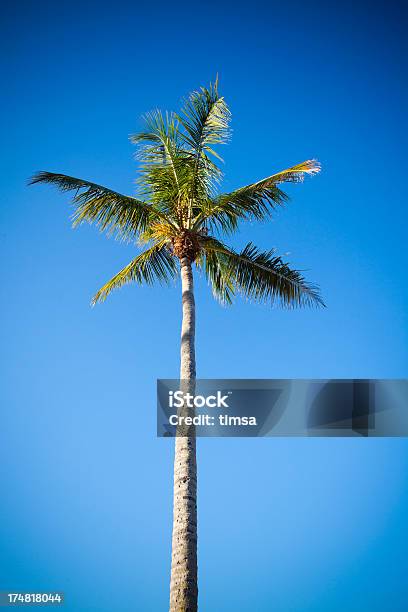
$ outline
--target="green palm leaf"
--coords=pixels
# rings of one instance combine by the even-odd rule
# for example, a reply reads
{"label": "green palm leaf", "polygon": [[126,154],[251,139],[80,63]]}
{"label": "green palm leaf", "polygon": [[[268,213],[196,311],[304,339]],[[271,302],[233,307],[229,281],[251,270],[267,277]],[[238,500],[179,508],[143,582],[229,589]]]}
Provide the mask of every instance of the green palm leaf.
{"label": "green palm leaf", "polygon": [[103,231],[107,231],[108,235],[114,234],[118,237],[129,241],[134,239],[147,228],[151,219],[158,218],[161,214],[150,205],[135,198],[123,195],[115,191],[91,182],[61,174],[46,172],[39,172],[30,179],[30,184],[41,183],[55,184],[62,191],[77,191],[72,200],[75,210],[73,217],[73,227],[76,227],[83,222],[94,223]]}
{"label": "green palm leaf", "polygon": [[199,91],[193,92],[189,97],[182,110],[181,115],[177,115],[178,119],[186,132],[181,136],[185,143],[190,147],[198,158],[204,150],[219,158],[212,148],[215,145],[225,143],[228,139],[230,134],[229,125],[231,115],[228,107],[223,97],[220,97],[218,91],[218,84],[216,80],[215,84],[210,84],[209,88],[202,87]]}
{"label": "green palm leaf", "polygon": [[[170,199],[181,191],[183,186],[183,180],[185,175],[182,151],[179,142],[178,122],[175,113],[166,113],[165,118],[159,109],[146,114],[144,118],[147,130],[130,136],[131,143],[140,146],[136,157],[142,162],[142,175],[138,183],[145,189],[148,184],[148,191],[158,192],[155,182],[155,176],[160,177],[156,169],[168,170],[166,178],[167,186],[171,185]],[[154,168],[157,173],[150,178],[154,179],[149,181],[149,174]],[[166,191],[160,190],[164,194],[160,201],[168,199]]]}
{"label": "green palm leaf", "polygon": [[235,289],[232,277],[228,274],[229,264],[225,257],[219,256],[220,254],[215,250],[209,249],[205,249],[196,262],[198,267],[203,270],[210,284],[214,298],[218,300],[221,304],[228,305],[232,305],[235,294]]}
{"label": "green palm leaf", "polygon": [[239,219],[251,219],[262,220],[270,216],[277,206],[283,206],[290,198],[277,185],[284,182],[300,182],[304,180],[305,175],[314,175],[320,171],[320,164],[315,160],[307,160],[302,163],[265,178],[255,183],[249,184],[230,193],[223,194],[208,202],[206,207],[201,210],[194,221],[194,227],[199,227],[205,222],[210,228],[219,229],[224,232],[231,232],[235,230]]}
{"label": "green palm leaf", "polygon": [[151,247],[140,254],[121,270],[100,289],[98,291],[93,298],[91,303],[94,305],[98,302],[103,302],[113,290],[121,287],[131,282],[153,284],[155,280],[163,283],[167,283],[176,276],[178,271],[175,258],[164,244],[156,244]]}
{"label": "green palm leaf", "polygon": [[208,88],[203,87],[198,91],[193,92],[185,103],[181,113],[177,117],[181,125],[180,137],[186,151],[191,160],[193,170],[190,178],[188,212],[186,223],[186,227],[191,228],[192,220],[199,212],[196,205],[197,201],[203,201],[210,195],[214,195],[216,186],[223,174],[220,169],[208,155],[221,159],[213,147],[220,144],[224,144],[229,138],[230,111],[224,99],[218,92],[218,85],[217,81]]}
{"label": "green palm leaf", "polygon": [[[237,253],[213,238],[203,239],[203,247],[206,252],[214,252],[219,263],[219,274],[224,277],[223,281],[224,285],[230,284],[238,288],[240,292],[248,298],[263,302],[269,302],[273,303],[278,300],[283,306],[325,306],[317,286],[307,283],[300,271],[292,269],[272,250],[264,252],[259,251],[255,245],[248,243],[241,253]],[[218,279],[215,289],[219,293],[218,288],[221,284]],[[211,276],[210,281],[214,285]]]}

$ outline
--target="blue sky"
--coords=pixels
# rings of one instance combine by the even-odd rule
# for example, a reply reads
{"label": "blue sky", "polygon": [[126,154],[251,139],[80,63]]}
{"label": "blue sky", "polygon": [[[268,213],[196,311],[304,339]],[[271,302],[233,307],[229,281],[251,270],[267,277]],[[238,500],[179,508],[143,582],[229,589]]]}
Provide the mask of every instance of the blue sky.
{"label": "blue sky", "polygon": [[[128,135],[142,127],[140,116],[151,108],[177,109],[181,98],[219,73],[220,87],[233,112],[233,139],[224,151],[227,190],[315,156],[324,166],[321,175],[289,189],[293,201],[267,225],[245,224],[233,243],[238,247],[253,239],[262,248],[275,247],[321,287],[328,307],[325,311],[284,311],[239,301],[230,309],[215,304],[203,279],[197,279],[197,361],[200,378],[340,377],[407,377],[407,328],[405,164],[406,138],[406,10],[401,2],[350,3],[301,2],[175,4],[163,3],[23,3],[2,9],[3,138],[0,248],[2,252],[2,368],[0,589],[65,590],[68,610],[166,610],[168,591],[171,517],[172,441],[155,438],[155,379],[177,377],[179,364],[180,288],[123,288],[99,308],[88,308],[94,291],[133,257],[134,249],[103,237],[92,226],[70,231],[68,198],[47,187],[26,188],[26,179],[38,169],[64,172],[132,193],[136,170]],[[202,610],[319,611],[403,609],[406,598],[408,482],[408,448],[405,440],[221,439],[199,441],[199,516],[200,602]]]}

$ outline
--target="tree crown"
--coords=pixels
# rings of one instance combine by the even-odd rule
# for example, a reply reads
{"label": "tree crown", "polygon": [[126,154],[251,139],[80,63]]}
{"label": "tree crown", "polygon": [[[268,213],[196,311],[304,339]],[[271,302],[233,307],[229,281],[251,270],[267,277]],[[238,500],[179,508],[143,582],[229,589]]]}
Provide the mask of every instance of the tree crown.
{"label": "tree crown", "polygon": [[71,201],[74,207],[73,227],[85,222],[96,224],[102,230],[123,240],[145,244],[145,249],[101,288],[93,298],[93,303],[105,300],[112,290],[133,281],[139,283],[167,282],[178,274],[177,260],[196,264],[207,276],[215,297],[224,303],[231,303],[236,293],[261,301],[279,302],[285,306],[324,305],[317,286],[307,283],[301,272],[293,269],[273,251],[261,252],[250,242],[240,253],[225,245],[222,238],[235,232],[240,221],[268,219],[275,209],[288,201],[288,195],[279,187],[283,183],[303,181],[305,176],[318,173],[321,165],[315,160],[309,160],[228,193],[217,194],[222,175],[219,163],[222,159],[214,148],[227,142],[230,136],[230,111],[223,97],[219,95],[217,81],[207,88],[203,87],[192,93],[184,103],[180,113],[166,113],[156,110],[144,116],[145,130],[130,137],[137,148],[137,155],[140,165],[136,197],[127,196],[92,182],[57,173],[40,172],[32,177],[30,184],[45,182],[56,185],[61,191],[76,191]]}

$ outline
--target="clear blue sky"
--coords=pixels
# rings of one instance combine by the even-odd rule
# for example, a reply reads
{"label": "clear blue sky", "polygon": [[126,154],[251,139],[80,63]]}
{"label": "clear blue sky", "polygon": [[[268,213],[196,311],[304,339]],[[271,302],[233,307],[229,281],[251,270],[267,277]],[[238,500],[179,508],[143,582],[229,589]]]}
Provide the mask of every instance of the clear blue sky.
{"label": "clear blue sky", "polygon": [[[173,441],[155,438],[155,379],[177,377],[179,364],[180,289],[125,288],[95,309],[88,308],[93,291],[133,257],[134,249],[103,237],[92,226],[70,231],[68,198],[47,187],[26,188],[26,179],[38,169],[68,173],[132,193],[136,169],[127,135],[141,128],[140,115],[153,108],[176,109],[182,96],[220,73],[220,87],[233,112],[233,140],[224,150],[227,190],[313,156],[322,161],[323,174],[289,190],[294,201],[268,225],[244,225],[235,245],[254,240],[262,249],[274,246],[321,287],[328,307],[325,311],[282,311],[239,301],[229,310],[214,303],[203,279],[197,281],[198,373],[200,377],[407,377],[406,118],[406,11],[402,2],[301,2],[173,4],[159,3],[19,3],[2,8],[2,116],[1,279],[2,358],[0,452],[0,589],[64,589],[70,611],[166,610],[168,595],[172,490]],[[403,611],[407,597],[408,444],[405,440],[221,439],[199,441],[199,513],[200,605],[204,611]]]}

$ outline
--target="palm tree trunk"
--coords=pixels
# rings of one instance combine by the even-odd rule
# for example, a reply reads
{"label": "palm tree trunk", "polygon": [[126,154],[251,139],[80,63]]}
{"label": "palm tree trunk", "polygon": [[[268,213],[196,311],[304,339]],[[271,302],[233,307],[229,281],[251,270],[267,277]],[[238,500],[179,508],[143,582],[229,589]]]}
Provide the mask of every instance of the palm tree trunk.
{"label": "palm tree trunk", "polygon": [[[174,489],[172,552],[171,578],[170,589],[170,612],[196,612],[198,592],[197,583],[197,484],[196,441],[194,430],[190,430],[190,436],[177,436],[175,440]],[[194,394],[196,373],[195,358],[195,308],[192,267],[189,258],[181,258],[182,302],[181,358],[180,379],[181,385]]]}

